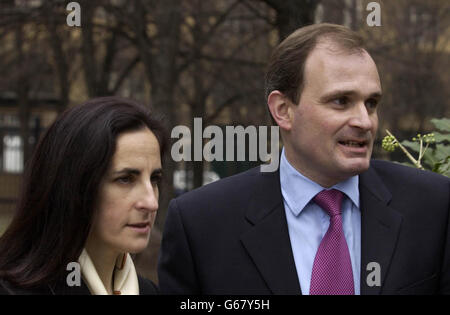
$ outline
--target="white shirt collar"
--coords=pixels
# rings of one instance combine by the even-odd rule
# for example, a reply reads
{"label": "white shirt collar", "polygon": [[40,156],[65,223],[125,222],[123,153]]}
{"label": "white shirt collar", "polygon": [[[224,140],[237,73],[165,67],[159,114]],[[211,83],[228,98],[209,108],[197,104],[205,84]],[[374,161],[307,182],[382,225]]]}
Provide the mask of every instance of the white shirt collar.
{"label": "white shirt collar", "polygon": [[[283,148],[281,156],[280,167],[280,179],[282,194],[285,201],[295,216],[298,216],[315,195],[326,188],[325,188],[306,177],[294,168],[287,159]],[[355,175],[344,181],[338,183],[332,187],[344,193],[355,205],[359,209],[360,202],[359,201],[359,176]]]}

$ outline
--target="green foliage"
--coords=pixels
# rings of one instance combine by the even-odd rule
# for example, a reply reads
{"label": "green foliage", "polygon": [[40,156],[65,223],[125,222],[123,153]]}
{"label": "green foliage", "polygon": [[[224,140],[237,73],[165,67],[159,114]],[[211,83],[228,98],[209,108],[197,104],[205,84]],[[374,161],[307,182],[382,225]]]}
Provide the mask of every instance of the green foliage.
{"label": "green foliage", "polygon": [[[440,119],[432,119],[431,121],[438,131],[424,135],[419,134],[410,141],[406,140],[400,142],[387,130],[388,135],[383,139],[382,144],[383,149],[389,152],[393,152],[396,148],[400,148],[406,155],[415,167],[422,169],[427,169],[445,176],[450,177],[450,119],[446,118]],[[418,154],[417,160],[406,148],[411,150]],[[404,164],[411,166],[408,162]]]}
{"label": "green foliage", "polygon": [[393,136],[388,136],[390,135],[386,136],[385,137],[382,141],[382,148],[387,151],[390,152],[394,152],[395,150],[399,145],[399,144],[395,139]]}

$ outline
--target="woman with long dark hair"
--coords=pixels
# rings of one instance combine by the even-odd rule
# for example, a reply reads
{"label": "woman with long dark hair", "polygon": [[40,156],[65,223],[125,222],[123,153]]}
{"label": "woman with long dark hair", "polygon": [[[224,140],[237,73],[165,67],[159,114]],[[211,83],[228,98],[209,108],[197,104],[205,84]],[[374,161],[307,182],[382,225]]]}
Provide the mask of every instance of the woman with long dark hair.
{"label": "woman with long dark hair", "polygon": [[[143,106],[130,100],[114,97],[103,97],[94,99],[69,109],[59,116],[47,131],[37,146],[24,174],[23,188],[15,215],[10,225],[0,240],[0,292],[10,294],[155,294],[157,289],[153,283],[137,275],[130,254],[139,252],[146,248],[158,207],[159,183],[162,177],[162,162],[166,144],[165,130],[161,122]],[[81,275],[81,282],[77,284],[76,277],[77,265]]]}

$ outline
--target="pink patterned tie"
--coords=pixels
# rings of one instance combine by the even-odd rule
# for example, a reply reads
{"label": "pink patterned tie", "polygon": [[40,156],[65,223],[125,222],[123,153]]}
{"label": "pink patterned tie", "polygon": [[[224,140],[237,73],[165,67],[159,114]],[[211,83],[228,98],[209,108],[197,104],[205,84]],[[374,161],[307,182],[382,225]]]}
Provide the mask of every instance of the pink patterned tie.
{"label": "pink patterned tie", "polygon": [[323,209],[327,212],[330,217],[330,225],[324,237],[321,242],[315,257],[312,272],[310,287],[310,295],[354,295],[354,285],[352,268],[350,256],[346,240],[343,231],[341,211],[341,206],[344,194],[336,189],[331,190],[323,190],[314,197],[314,201]]}

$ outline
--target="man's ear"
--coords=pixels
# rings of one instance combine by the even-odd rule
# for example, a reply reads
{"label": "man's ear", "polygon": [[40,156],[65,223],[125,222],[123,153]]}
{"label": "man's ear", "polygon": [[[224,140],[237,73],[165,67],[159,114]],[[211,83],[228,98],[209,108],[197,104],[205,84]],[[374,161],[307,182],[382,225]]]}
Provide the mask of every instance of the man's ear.
{"label": "man's ear", "polygon": [[292,113],[291,103],[287,97],[286,98],[284,94],[277,90],[273,90],[269,95],[267,100],[268,104],[269,110],[273,118],[280,128],[284,130],[290,130],[292,125],[293,111]]}

